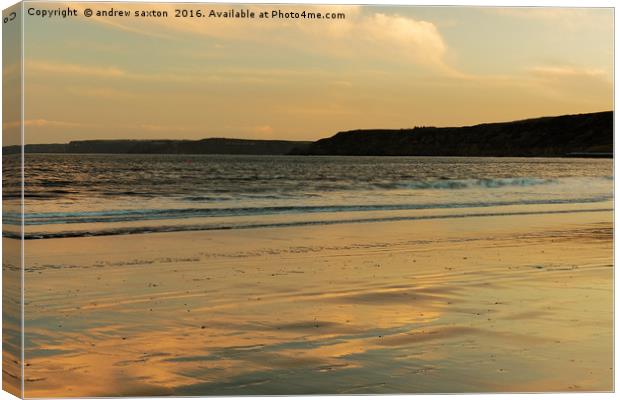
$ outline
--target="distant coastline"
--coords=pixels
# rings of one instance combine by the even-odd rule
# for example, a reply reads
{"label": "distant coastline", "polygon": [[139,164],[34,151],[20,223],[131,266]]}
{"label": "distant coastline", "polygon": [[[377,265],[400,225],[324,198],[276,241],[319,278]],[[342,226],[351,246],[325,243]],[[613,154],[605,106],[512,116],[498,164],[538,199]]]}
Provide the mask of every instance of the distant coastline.
{"label": "distant coastline", "polygon": [[481,124],[472,126],[439,128],[433,127],[418,127],[410,129],[390,130],[378,129],[341,132],[329,138],[318,140],[307,147],[294,150],[295,154],[316,155],[422,156],[513,157],[613,157],[613,111],[595,113],[538,118],[509,122]]}
{"label": "distant coastline", "polygon": [[[297,148],[309,146],[312,142],[306,141],[262,140],[216,138],[195,140],[83,140],[60,144],[27,144],[24,149],[26,153],[71,154],[228,154],[251,155],[278,155],[287,154]],[[8,146],[3,148],[4,154],[14,154],[20,151],[20,146]]]}
{"label": "distant coastline", "polygon": [[[613,111],[546,117],[499,123],[491,123],[460,127],[418,127],[407,129],[369,129],[340,132],[331,137],[314,141],[262,140],[215,138],[196,140],[83,140],[60,144],[27,144],[23,150],[27,153],[91,154],[204,154],[275,155],[332,155],[355,156],[399,156],[532,157],[578,157],[613,158]],[[20,153],[20,146],[7,146],[2,148],[4,154]]]}

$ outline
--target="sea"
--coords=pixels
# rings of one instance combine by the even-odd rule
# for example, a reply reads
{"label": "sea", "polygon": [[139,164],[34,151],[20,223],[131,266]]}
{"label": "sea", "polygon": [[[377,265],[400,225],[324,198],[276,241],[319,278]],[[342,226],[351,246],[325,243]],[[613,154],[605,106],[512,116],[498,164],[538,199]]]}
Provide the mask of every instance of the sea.
{"label": "sea", "polygon": [[[555,158],[387,157],[194,155],[27,154],[25,159],[24,214],[24,239],[39,239],[184,231],[257,228],[438,218],[465,218],[484,214],[545,213],[564,212],[567,206],[576,211],[609,208],[613,197],[613,159]],[[4,212],[5,236],[20,236],[14,228],[21,224],[21,214],[9,210]],[[5,191],[5,197],[19,196],[18,186],[11,192]]]}

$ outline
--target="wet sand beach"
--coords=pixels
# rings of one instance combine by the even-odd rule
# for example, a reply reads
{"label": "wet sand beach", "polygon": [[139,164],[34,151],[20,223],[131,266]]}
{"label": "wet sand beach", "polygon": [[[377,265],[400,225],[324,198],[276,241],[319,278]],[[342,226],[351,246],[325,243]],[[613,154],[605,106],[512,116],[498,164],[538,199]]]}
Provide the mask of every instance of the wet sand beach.
{"label": "wet sand beach", "polygon": [[25,304],[25,396],[49,396],[216,395],[261,394],[612,391],[612,297],[613,293],[612,212],[603,208],[599,211],[536,215],[515,215],[194,232],[180,232],[35,240],[26,241]]}

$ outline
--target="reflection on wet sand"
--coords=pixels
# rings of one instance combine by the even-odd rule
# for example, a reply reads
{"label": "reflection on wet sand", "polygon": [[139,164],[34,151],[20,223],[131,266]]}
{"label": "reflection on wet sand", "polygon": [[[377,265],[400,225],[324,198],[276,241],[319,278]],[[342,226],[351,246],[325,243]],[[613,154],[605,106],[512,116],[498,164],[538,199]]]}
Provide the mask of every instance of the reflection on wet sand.
{"label": "reflection on wet sand", "polygon": [[[611,213],[604,212],[526,217],[499,217],[373,224],[273,229],[238,232],[173,233],[145,235],[29,241],[26,304],[26,396],[73,396],[447,392],[612,390],[612,240]],[[72,247],[71,256],[62,249]]]}
{"label": "reflection on wet sand", "polygon": [[2,362],[2,374],[3,390],[18,396],[22,390],[22,370],[21,359],[22,355],[21,296],[21,272],[19,267],[20,263],[20,241],[3,238],[3,244],[2,289],[3,293],[2,300],[3,327]]}

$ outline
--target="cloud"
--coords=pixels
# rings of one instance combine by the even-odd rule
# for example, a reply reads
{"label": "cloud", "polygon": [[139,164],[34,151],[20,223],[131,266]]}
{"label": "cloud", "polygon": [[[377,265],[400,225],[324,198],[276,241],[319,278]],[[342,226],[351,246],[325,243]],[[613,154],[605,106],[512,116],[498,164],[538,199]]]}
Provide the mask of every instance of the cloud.
{"label": "cloud", "polygon": [[584,109],[586,107],[592,108],[594,104],[600,104],[601,100],[608,101],[612,105],[613,93],[613,83],[607,72],[604,69],[571,65],[542,65],[529,68],[525,80],[530,82],[533,87],[537,88],[538,93],[552,98],[556,100],[577,102],[583,104]]}
{"label": "cloud", "polygon": [[532,74],[542,77],[556,78],[573,77],[595,77],[603,78],[607,75],[604,70],[599,68],[590,68],[578,67],[567,65],[560,66],[538,66],[527,69]]}
{"label": "cloud", "polygon": [[[184,35],[196,35],[205,36],[218,40],[219,50],[228,49],[229,45],[219,42],[226,40],[288,50],[302,51],[340,58],[357,58],[361,56],[370,61],[391,62],[406,65],[414,64],[441,73],[454,75],[459,73],[456,68],[448,64],[445,58],[448,48],[437,26],[433,22],[397,15],[390,15],[380,12],[368,12],[371,8],[349,5],[334,6],[318,5],[295,6],[285,5],[256,5],[210,6],[217,11],[248,9],[256,12],[280,9],[284,12],[342,12],[347,16],[341,20],[254,19],[242,20],[226,18],[172,18],[176,4],[148,4],[155,10],[168,12],[169,18],[127,20],[102,17],[94,17],[90,19],[113,28],[140,35],[159,35],[169,40],[185,40]],[[124,4],[121,8],[133,11],[144,8],[141,4]],[[110,8],[102,5],[98,9]],[[233,45],[230,51],[237,51]]]}
{"label": "cloud", "polygon": [[360,22],[360,30],[367,35],[362,36],[376,43],[381,47],[385,46],[389,49],[398,51],[403,57],[424,65],[435,66],[442,68],[449,68],[444,61],[446,50],[446,45],[442,37],[434,24],[430,22],[397,16],[389,16],[380,12]]}
{"label": "cloud", "polygon": [[88,66],[77,64],[58,63],[36,60],[26,60],[26,73],[30,72],[55,73],[77,75],[81,75],[101,77],[111,77],[116,78],[126,76],[127,74],[124,70],[114,67],[108,67]]}
{"label": "cloud", "polygon": [[267,135],[271,135],[274,133],[274,129],[271,126],[267,125],[260,125],[262,126],[257,126],[253,128],[253,131],[258,134]]}
{"label": "cloud", "polygon": [[[135,73],[113,66],[96,66],[77,64],[71,64],[60,62],[40,60],[26,60],[26,75],[34,73],[49,74],[72,75],[117,79],[127,79],[149,81],[191,81],[197,79],[206,80],[209,76],[196,77],[186,76],[179,74],[164,74],[160,73],[154,74]],[[98,95],[105,95],[104,91],[99,91]],[[91,91],[91,95],[96,93]]]}
{"label": "cloud", "polygon": [[88,125],[80,123],[73,122],[61,121],[42,119],[30,119],[32,120],[17,121],[7,122],[3,123],[3,128],[7,129],[10,128],[14,128],[23,126],[26,127],[52,127],[73,128],[84,127]]}
{"label": "cloud", "polygon": [[134,98],[139,97],[139,93],[124,90],[120,90],[107,87],[71,87],[67,90],[72,94],[80,96],[97,98],[104,99],[112,99],[117,100],[120,98]]}
{"label": "cloud", "polygon": [[[209,69],[175,70],[158,73],[143,73],[130,71],[111,66],[95,66],[76,64],[69,64],[60,62],[41,60],[26,60],[26,74],[31,77],[35,74],[51,74],[76,76],[86,76],[113,79],[119,79],[148,82],[196,83],[222,83],[226,82],[260,84],[270,84],[280,81],[285,81],[294,77],[310,76],[318,72],[314,70],[258,69],[239,68]],[[115,95],[127,95],[132,93],[124,92],[107,88],[77,90],[73,87],[74,94],[84,95],[96,97],[111,97]]]}

